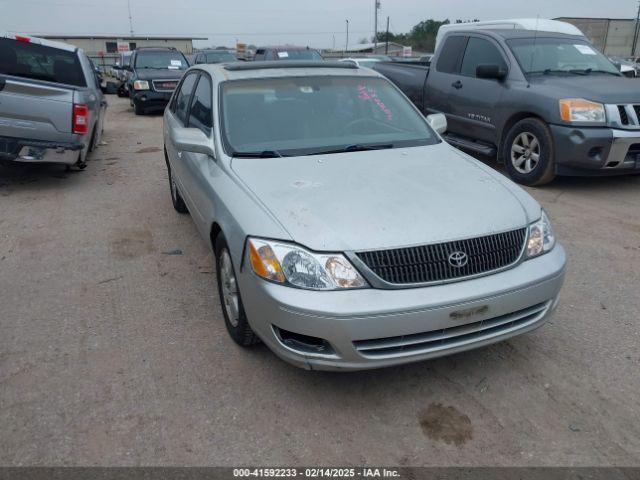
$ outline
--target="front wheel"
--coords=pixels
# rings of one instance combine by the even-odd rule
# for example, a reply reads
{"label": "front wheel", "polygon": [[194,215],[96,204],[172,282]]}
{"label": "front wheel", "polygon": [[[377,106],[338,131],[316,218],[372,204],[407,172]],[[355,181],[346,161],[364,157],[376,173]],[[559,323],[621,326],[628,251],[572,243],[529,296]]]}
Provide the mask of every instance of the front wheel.
{"label": "front wheel", "polygon": [[244,309],[236,276],[228,246],[222,234],[219,234],[216,239],[214,248],[216,261],[216,270],[218,290],[222,312],[224,317],[227,330],[232,339],[240,346],[247,347],[259,342],[259,339],[249,325]]}
{"label": "front wheel", "polygon": [[516,123],[509,131],[502,146],[502,158],[509,176],[518,183],[530,186],[542,185],[551,182],[555,177],[555,153],[551,133],[547,125],[542,121],[536,118],[526,118]]}

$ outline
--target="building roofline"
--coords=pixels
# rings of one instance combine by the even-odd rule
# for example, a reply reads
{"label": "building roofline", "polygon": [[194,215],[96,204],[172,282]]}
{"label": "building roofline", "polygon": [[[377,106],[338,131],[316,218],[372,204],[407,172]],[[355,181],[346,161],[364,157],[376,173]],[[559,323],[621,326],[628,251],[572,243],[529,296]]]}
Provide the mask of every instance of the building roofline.
{"label": "building roofline", "polygon": [[166,39],[171,40],[208,40],[208,37],[200,37],[177,35],[135,35],[109,34],[53,34],[49,33],[45,34],[41,33],[30,33],[30,35],[41,38],[63,39],[110,39],[135,40],[162,40]]}

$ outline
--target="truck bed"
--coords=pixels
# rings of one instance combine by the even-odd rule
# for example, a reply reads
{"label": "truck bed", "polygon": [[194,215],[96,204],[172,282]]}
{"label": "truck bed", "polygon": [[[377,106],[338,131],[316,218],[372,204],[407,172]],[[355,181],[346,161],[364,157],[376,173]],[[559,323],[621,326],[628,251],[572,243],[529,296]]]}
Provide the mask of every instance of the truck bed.
{"label": "truck bed", "polygon": [[422,64],[391,62],[376,62],[373,68],[399,87],[420,110],[424,112],[424,99],[425,85],[429,72],[429,67]]}

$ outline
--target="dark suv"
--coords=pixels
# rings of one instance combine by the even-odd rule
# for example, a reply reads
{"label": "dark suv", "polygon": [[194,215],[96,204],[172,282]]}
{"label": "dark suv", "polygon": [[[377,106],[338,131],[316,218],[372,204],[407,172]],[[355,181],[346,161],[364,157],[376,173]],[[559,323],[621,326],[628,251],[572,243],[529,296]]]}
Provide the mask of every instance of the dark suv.
{"label": "dark suv", "polygon": [[197,53],[194,58],[194,64],[212,64],[234,62],[238,61],[235,55],[231,52],[227,50],[217,50],[204,50]]}
{"label": "dark suv", "polygon": [[181,52],[174,48],[160,47],[143,47],[134,51],[128,69],[130,73],[127,79],[130,102],[137,116],[155,110],[163,110],[170,99],[173,91],[179,82],[184,72],[189,66],[187,59]]}
{"label": "dark suv", "polygon": [[282,46],[272,46],[270,47],[260,47],[257,49],[254,57],[254,61],[286,60],[305,60],[303,61],[323,60],[323,58],[319,52],[308,47]]}

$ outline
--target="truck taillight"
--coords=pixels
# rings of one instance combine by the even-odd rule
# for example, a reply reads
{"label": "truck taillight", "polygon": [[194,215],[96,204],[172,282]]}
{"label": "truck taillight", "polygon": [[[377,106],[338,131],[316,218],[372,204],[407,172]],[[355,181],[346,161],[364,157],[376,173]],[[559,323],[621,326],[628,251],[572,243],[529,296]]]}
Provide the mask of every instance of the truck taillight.
{"label": "truck taillight", "polygon": [[25,42],[30,42],[31,40],[31,38],[26,36],[20,35],[15,35],[14,37],[16,41]]}
{"label": "truck taillight", "polygon": [[73,133],[78,134],[85,134],[88,132],[89,114],[88,106],[79,104],[74,104],[73,109]]}

